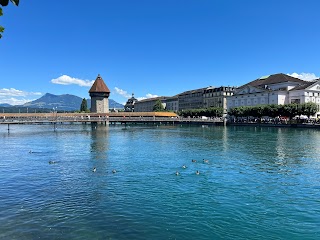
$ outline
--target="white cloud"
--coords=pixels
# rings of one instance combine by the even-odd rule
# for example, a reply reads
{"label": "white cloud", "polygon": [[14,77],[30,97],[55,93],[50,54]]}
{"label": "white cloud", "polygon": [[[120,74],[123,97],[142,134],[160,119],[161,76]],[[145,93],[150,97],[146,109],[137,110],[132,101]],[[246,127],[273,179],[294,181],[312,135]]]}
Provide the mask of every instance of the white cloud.
{"label": "white cloud", "polygon": [[132,95],[128,94],[128,92],[117,87],[113,88],[115,89],[116,93],[126,98],[130,98],[131,96]]}
{"label": "white cloud", "polygon": [[72,85],[72,84],[81,86],[82,87],[91,87],[93,85],[94,81],[95,80],[84,80],[76,78],[71,77],[67,75],[63,75],[55,79],[53,79],[52,78],[51,83],[65,85]]}
{"label": "white cloud", "polygon": [[155,98],[159,96],[157,95],[148,93],[148,95],[147,93],[145,97],[137,97],[138,101],[150,98]]}
{"label": "white cloud", "polygon": [[[115,89],[116,93],[126,98],[130,98],[133,96],[129,94],[128,93],[128,92],[124,90],[117,87],[113,88]],[[159,96],[154,94],[148,93],[147,92],[146,96],[140,97],[135,97],[138,101],[149,98],[154,98]]]}
{"label": "white cloud", "polygon": [[33,101],[36,99],[27,99],[26,97],[42,95],[42,93],[38,92],[29,92],[20,90],[13,88],[3,88],[1,89],[0,90],[0,103],[6,103],[12,105],[21,105],[27,102]]}
{"label": "white cloud", "polygon": [[1,89],[0,90],[0,98],[9,96],[18,97],[23,97],[33,95],[42,95],[42,93],[38,92],[28,92],[19,90],[12,88],[3,88]]}
{"label": "white cloud", "polygon": [[148,98],[144,97],[137,97],[137,100],[140,101]]}
{"label": "white cloud", "polygon": [[316,79],[318,78],[320,77],[318,77],[313,73],[305,73],[303,72],[299,74],[294,72],[295,73],[289,74],[287,74],[287,75],[297,78],[308,81],[311,81]]}
{"label": "white cloud", "polygon": [[4,99],[0,99],[1,103],[6,103],[12,105],[22,105],[28,102],[34,101],[36,99],[24,99],[10,98],[6,98]]}
{"label": "white cloud", "polygon": [[148,93],[147,95],[146,93],[146,97],[149,98],[154,98],[159,96],[157,95]]}

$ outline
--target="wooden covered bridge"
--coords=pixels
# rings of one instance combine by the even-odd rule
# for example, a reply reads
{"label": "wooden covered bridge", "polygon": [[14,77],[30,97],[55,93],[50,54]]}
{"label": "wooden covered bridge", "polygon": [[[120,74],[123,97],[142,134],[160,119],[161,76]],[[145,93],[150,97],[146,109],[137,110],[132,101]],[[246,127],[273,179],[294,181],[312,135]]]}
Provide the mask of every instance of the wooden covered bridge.
{"label": "wooden covered bridge", "polygon": [[11,124],[54,124],[87,123],[115,124],[191,124],[215,124],[218,122],[222,122],[217,119],[186,118],[179,117],[177,114],[170,112],[121,112],[99,113],[62,113],[52,112],[50,113],[0,113],[0,124],[8,124],[8,129]]}

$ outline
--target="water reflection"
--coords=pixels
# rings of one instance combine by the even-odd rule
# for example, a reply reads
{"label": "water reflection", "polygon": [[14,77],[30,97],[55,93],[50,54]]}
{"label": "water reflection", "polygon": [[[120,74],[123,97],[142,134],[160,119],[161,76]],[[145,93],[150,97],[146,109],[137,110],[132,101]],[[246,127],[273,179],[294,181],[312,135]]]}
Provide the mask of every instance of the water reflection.
{"label": "water reflection", "polygon": [[91,148],[91,152],[99,154],[97,156],[97,158],[102,159],[104,159],[107,152],[109,148],[109,125],[96,124],[92,124],[91,127],[91,145],[90,143]]}
{"label": "water reflection", "polygon": [[275,164],[283,166],[287,164],[287,160],[288,158],[286,148],[287,141],[286,140],[283,133],[283,129],[279,128],[277,132],[277,134],[275,150],[276,155]]}
{"label": "water reflection", "polygon": [[91,157],[92,168],[96,168],[98,173],[99,172],[103,172],[107,170],[108,159],[109,149],[109,125],[96,124],[92,124],[91,127],[90,137],[91,139],[90,147]]}
{"label": "water reflection", "polygon": [[223,151],[226,152],[228,151],[228,140],[227,142],[228,138],[228,129],[225,125],[222,129],[222,141]]}

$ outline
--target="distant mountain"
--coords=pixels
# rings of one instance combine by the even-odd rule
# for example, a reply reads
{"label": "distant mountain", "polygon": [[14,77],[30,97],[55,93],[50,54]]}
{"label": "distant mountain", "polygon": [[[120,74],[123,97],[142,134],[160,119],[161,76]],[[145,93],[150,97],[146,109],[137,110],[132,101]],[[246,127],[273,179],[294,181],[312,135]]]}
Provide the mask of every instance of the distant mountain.
{"label": "distant mountain", "polygon": [[0,107],[12,107],[12,105],[5,103],[1,104],[0,103]]}
{"label": "distant mountain", "polygon": [[72,95],[67,94],[61,95],[56,95],[48,93],[46,93],[46,94],[38,99],[31,102],[28,102],[22,105],[23,107],[44,108],[51,109],[56,108],[60,110],[64,110],[69,111],[77,109],[79,109],[81,104],[82,99],[79,97]]}
{"label": "distant mountain", "polygon": [[[53,109],[53,108],[59,111],[70,111],[79,110],[82,100],[82,98],[74,95],[69,94],[57,95],[46,93],[45,95],[36,100],[24,104],[23,107],[42,108]],[[115,108],[119,109],[124,107],[123,105],[118,103],[111,99],[109,99],[109,108]],[[89,109],[91,105],[91,103],[90,99],[87,99],[87,105]]]}

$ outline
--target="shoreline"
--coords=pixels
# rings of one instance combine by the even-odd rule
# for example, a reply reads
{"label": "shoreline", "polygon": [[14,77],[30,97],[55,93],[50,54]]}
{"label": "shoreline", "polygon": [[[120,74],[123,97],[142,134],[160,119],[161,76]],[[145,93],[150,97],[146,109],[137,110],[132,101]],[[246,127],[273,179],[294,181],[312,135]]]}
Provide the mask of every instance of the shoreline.
{"label": "shoreline", "polygon": [[273,127],[290,128],[319,128],[320,130],[320,124],[311,124],[293,123],[283,124],[265,123],[233,123],[227,122],[227,126],[243,126],[266,127]]}

